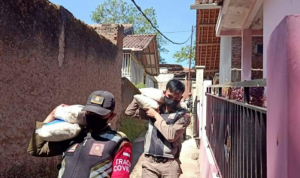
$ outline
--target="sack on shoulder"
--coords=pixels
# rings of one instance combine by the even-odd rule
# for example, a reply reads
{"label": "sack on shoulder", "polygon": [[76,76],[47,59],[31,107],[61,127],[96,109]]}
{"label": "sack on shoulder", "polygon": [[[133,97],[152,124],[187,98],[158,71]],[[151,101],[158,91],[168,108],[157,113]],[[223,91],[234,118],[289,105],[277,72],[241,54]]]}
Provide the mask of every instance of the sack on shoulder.
{"label": "sack on shoulder", "polygon": [[63,120],[70,123],[76,123],[80,125],[85,126],[86,124],[85,116],[85,112],[83,111],[81,111],[84,106],[82,105],[71,105],[69,106],[58,106],[56,109],[55,114],[54,112],[54,117],[57,119]]}
{"label": "sack on shoulder", "polygon": [[47,141],[56,142],[67,140],[75,137],[80,133],[81,129],[79,125],[77,124],[68,123],[68,122],[61,120],[55,120],[46,124],[41,128],[37,131],[38,134],[43,140]]}
{"label": "sack on shoulder", "polygon": [[141,89],[140,90],[141,94],[159,102],[163,102],[164,97],[163,95],[163,91],[155,88],[143,88]]}
{"label": "sack on shoulder", "polygon": [[148,97],[141,95],[134,95],[135,100],[136,98],[137,104],[138,104],[140,108],[145,109],[151,108],[156,109],[160,108],[159,107],[159,106],[158,102]]}

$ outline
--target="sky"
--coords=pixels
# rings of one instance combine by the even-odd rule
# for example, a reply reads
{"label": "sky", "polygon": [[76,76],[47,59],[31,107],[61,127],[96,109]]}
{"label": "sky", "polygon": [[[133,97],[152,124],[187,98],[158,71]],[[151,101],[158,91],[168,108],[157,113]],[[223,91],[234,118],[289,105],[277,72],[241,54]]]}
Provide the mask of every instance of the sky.
{"label": "sky", "polygon": [[[160,32],[170,32],[187,31],[189,32],[171,33],[164,33],[168,38],[175,42],[180,43],[184,42],[188,39],[191,34],[192,25],[196,26],[196,10],[190,10],[190,5],[194,4],[195,0],[134,0],[142,9],[153,7],[156,11],[158,24]],[[91,19],[91,15],[98,5],[104,2],[104,0],[50,0],[52,3],[63,6],[71,12],[76,18],[81,20],[88,24],[96,24]],[[173,58],[173,54],[177,51],[179,51],[183,45],[175,45],[169,42],[167,46],[163,46],[170,51],[166,54],[162,52],[162,57],[165,58],[168,64],[176,64],[176,59]],[[188,62],[178,63],[188,68]],[[133,3],[129,0],[123,0],[131,4]],[[185,44],[190,46],[190,40]]]}

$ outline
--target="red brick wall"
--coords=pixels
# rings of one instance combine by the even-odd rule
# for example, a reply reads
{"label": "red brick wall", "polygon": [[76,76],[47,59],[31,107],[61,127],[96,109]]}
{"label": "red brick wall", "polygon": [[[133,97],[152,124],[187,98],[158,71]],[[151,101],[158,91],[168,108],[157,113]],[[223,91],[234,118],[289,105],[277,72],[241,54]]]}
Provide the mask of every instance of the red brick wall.
{"label": "red brick wall", "polygon": [[[241,79],[241,70],[240,72],[241,66],[241,38],[239,37],[233,37],[232,40],[232,76],[231,78],[232,82],[240,81]],[[263,55],[259,55],[255,54],[255,50],[256,44],[263,44],[263,37],[253,37],[252,40],[252,68],[255,69],[262,69],[263,67]],[[263,77],[263,75],[262,71],[260,71],[252,70],[252,79],[259,79]]]}
{"label": "red brick wall", "polygon": [[[1,96],[0,105],[0,166],[0,177],[57,177],[57,171],[56,166],[59,162],[59,158],[37,158],[31,157],[25,152],[36,120],[42,121],[53,108],[61,103],[72,104],[85,104],[87,97],[92,91],[102,89],[110,91],[115,95],[117,103],[116,112],[120,113],[122,108],[121,89],[122,36],[115,36],[111,41],[100,35],[80,21],[74,18],[72,14],[63,8],[52,4],[45,0],[23,0],[13,1],[5,0],[0,2],[0,92]],[[115,34],[123,33],[123,29],[112,27]],[[111,125],[116,126],[117,117]]]}

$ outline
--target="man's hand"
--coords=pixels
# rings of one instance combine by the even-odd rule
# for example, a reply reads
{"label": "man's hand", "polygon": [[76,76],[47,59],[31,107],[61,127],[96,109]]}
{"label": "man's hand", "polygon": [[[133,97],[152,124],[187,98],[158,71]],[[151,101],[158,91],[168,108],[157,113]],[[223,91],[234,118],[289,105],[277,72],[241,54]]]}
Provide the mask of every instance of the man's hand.
{"label": "man's hand", "polygon": [[149,108],[146,112],[149,117],[154,118],[158,115],[160,114],[155,110],[153,108]]}
{"label": "man's hand", "polygon": [[[54,114],[56,110],[56,109],[58,106],[46,117],[46,119],[42,122],[44,123],[48,123],[53,121],[54,120],[55,120]],[[58,105],[64,107],[69,105],[64,104],[60,104],[62,105]]]}

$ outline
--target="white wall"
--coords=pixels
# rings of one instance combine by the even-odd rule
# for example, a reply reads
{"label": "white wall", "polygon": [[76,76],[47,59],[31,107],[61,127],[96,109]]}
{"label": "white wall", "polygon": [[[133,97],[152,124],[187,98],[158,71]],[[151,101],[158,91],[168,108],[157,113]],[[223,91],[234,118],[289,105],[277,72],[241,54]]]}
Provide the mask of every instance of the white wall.
{"label": "white wall", "polygon": [[[206,113],[207,103],[206,96],[205,94],[208,86],[212,85],[212,81],[210,80],[205,80],[203,86],[203,95],[202,100],[198,105],[197,112],[199,120],[199,136],[200,138],[204,136],[206,136],[206,132],[205,128],[206,124]],[[202,108],[201,106],[202,103]]]}
{"label": "white wall", "polygon": [[227,83],[231,81],[231,75],[232,51],[232,37],[221,37],[220,50],[220,59],[219,82],[220,84]]}
{"label": "white wall", "polygon": [[271,34],[275,28],[282,20],[286,15],[299,14],[300,14],[300,0],[264,0],[263,25],[264,48],[263,51],[263,69],[264,69],[263,73],[263,77],[266,78],[267,76],[267,50],[269,39]]}
{"label": "white wall", "polygon": [[158,89],[163,90],[167,89],[166,88],[166,85],[168,81],[174,78],[174,74],[160,74],[154,78],[157,80],[158,85]]}
{"label": "white wall", "polygon": [[168,68],[166,67],[161,67],[159,68],[160,72],[161,73],[168,73]]}
{"label": "white wall", "polygon": [[122,71],[122,77],[126,77],[127,78],[134,84],[139,84],[144,83],[144,71],[145,73],[143,66],[138,63],[134,57],[134,56],[129,53],[125,53],[123,54]]}

